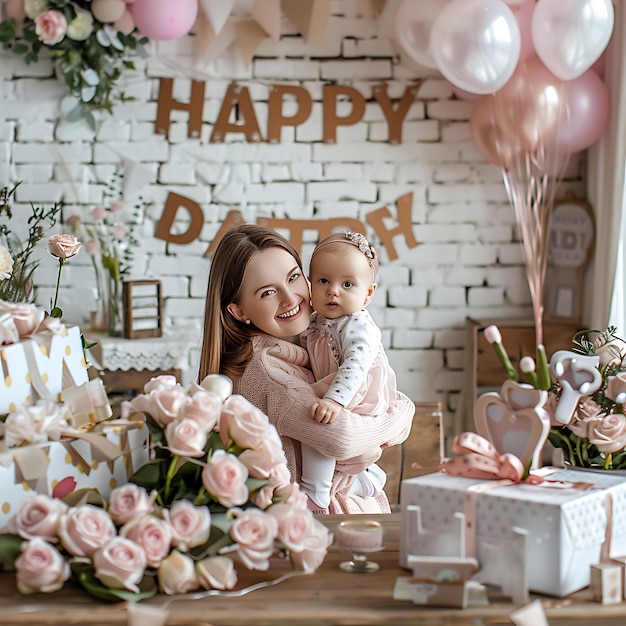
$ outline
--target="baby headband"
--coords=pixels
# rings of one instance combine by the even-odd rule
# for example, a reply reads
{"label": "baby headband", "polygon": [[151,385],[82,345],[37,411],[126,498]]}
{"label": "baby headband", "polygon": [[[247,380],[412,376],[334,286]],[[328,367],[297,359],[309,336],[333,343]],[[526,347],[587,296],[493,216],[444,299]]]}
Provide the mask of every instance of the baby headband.
{"label": "baby headband", "polygon": [[313,257],[322,248],[335,243],[344,243],[355,246],[366,258],[375,278],[378,268],[378,259],[377,254],[374,248],[363,234],[352,231],[344,231],[346,232],[333,234],[321,241],[316,247],[313,253]]}

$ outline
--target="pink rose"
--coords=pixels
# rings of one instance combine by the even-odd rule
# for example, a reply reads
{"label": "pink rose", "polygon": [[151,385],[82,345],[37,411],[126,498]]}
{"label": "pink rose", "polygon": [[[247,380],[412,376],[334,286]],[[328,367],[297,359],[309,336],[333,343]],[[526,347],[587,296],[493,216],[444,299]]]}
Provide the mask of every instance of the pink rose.
{"label": "pink rose", "polygon": [[312,534],[314,518],[311,512],[305,509],[300,509],[284,503],[280,503],[273,506],[268,509],[267,513],[276,519],[278,524],[278,538],[288,550],[296,552],[300,551],[304,549],[304,542],[307,537]]}
{"label": "pink rose", "polygon": [[204,448],[206,445],[208,437],[208,433],[199,423],[194,420],[185,418],[186,419],[177,420],[170,422],[165,429],[165,437],[168,447],[172,454],[190,457],[199,457],[204,456]]}
{"label": "pink rose", "polygon": [[588,438],[591,443],[597,446],[598,450],[605,453],[613,453],[623,450],[626,446],[626,417],[622,414],[612,414],[604,417],[602,420],[594,422],[592,427],[588,428]]}
{"label": "pink rose", "polygon": [[246,449],[240,454],[239,459],[248,468],[250,476],[257,478],[268,478],[273,468],[279,464],[286,465],[286,459],[280,440],[276,441],[269,440],[262,442],[256,449]]}
{"label": "pink rose", "polygon": [[616,338],[611,341],[595,349],[594,354],[599,357],[600,365],[607,366],[611,365],[616,366],[620,366],[626,357],[626,342],[620,338]]}
{"label": "pink rose", "polygon": [[35,19],[35,31],[38,38],[42,43],[52,46],[61,42],[65,36],[67,29],[67,21],[64,15],[60,11],[52,10],[41,12]]}
{"label": "pink rose", "polygon": [[144,550],[141,546],[127,538],[116,536],[96,550],[93,555],[94,575],[107,587],[115,589],[127,589],[134,592],[139,592],[138,584],[143,578],[147,562]]}
{"label": "pink rose", "polygon": [[181,594],[196,590],[200,587],[200,582],[196,574],[194,562],[190,557],[177,551],[173,551],[170,555],[165,558],[161,563],[158,570],[158,584],[161,592],[170,595],[177,594]]}
{"label": "pink rose", "polygon": [[87,253],[92,256],[100,254],[101,250],[101,244],[99,240],[95,239],[90,239],[86,242],[85,246]]}
{"label": "pink rose", "polygon": [[326,527],[317,520],[309,510],[282,503],[270,507],[268,514],[276,518],[278,523],[278,538],[289,551],[293,565],[305,571],[314,571],[324,559],[333,538]]}
{"label": "pink rose", "polygon": [[224,556],[216,556],[206,558],[200,561],[196,562],[195,567],[197,576],[202,587],[206,589],[211,589],[226,590],[231,589],[237,584],[237,574],[232,559]]}
{"label": "pink rose", "polygon": [[333,540],[333,536],[326,527],[316,520],[314,520],[314,532],[305,539],[303,543],[303,550],[296,552],[290,552],[290,558],[293,566],[298,569],[307,572],[313,572],[321,565]]}
{"label": "pink rose", "polygon": [[97,206],[92,209],[91,214],[94,220],[99,221],[103,220],[106,216],[106,210],[101,206]]}
{"label": "pink rose", "polygon": [[40,538],[50,543],[58,543],[57,530],[60,518],[68,507],[65,503],[58,499],[41,494],[37,494],[26,497],[20,504],[18,510],[9,522],[9,528],[11,532],[25,539]]}
{"label": "pink rose", "polygon": [[176,377],[172,375],[161,375],[151,378],[144,386],[144,393],[147,394],[155,390],[160,390],[168,388],[180,386],[178,382]]}
{"label": "pink rose", "polygon": [[144,488],[132,483],[128,483],[124,485],[116,488],[111,493],[109,498],[108,511],[109,515],[116,524],[124,524],[130,521],[151,513],[154,511],[154,501],[156,494],[150,496]]}
{"label": "pink rose", "polygon": [[125,239],[128,232],[126,226],[121,224],[117,224],[112,227],[112,235],[114,239],[121,241]]}
{"label": "pink rose", "polygon": [[144,550],[146,556],[147,564],[151,567],[157,568],[163,559],[169,553],[172,537],[172,531],[170,526],[163,520],[151,515],[146,515],[142,517],[131,521],[124,525],[120,530],[120,535],[127,538],[141,546]]}
{"label": "pink rose", "polygon": [[181,416],[183,408],[189,400],[189,396],[183,387],[179,385],[153,389],[146,395],[141,395],[131,400],[129,404],[132,409],[149,415],[164,429],[168,424]]}
{"label": "pink rose", "polygon": [[72,507],[60,518],[58,535],[64,548],[74,556],[92,556],[97,549],[103,546],[116,536],[116,529],[110,517],[104,509],[93,505],[86,504],[76,507]]}
{"label": "pink rose", "polygon": [[207,432],[212,431],[216,426],[221,413],[222,401],[216,394],[206,391],[199,387],[191,389],[191,400],[184,406],[183,413],[184,417],[197,421]]}
{"label": "pink rose", "polygon": [[192,548],[203,545],[208,541],[211,529],[211,516],[208,507],[204,506],[196,506],[187,500],[177,500],[170,506],[169,510],[164,510],[163,512],[172,529],[172,544],[181,550],[186,551]]}
{"label": "pink rose", "polygon": [[249,569],[263,571],[269,569],[269,560],[275,549],[274,544],[278,530],[278,524],[276,518],[258,509],[247,509],[239,514],[235,520],[230,530],[230,536],[237,544],[237,554],[245,566]]}
{"label": "pink rose", "polygon": [[232,382],[228,377],[217,374],[210,374],[201,381],[200,386],[207,391],[215,393],[221,400],[223,403],[232,393],[232,389],[233,387]]}
{"label": "pink rose", "polygon": [[276,488],[275,493],[276,497],[280,499],[283,503],[288,504],[297,508],[306,509],[309,501],[308,496],[300,490],[299,485],[293,483],[285,485],[282,485]]}
{"label": "pink rose", "polygon": [[53,256],[60,259],[68,259],[76,255],[79,251],[81,247],[81,243],[77,240],[75,236],[68,234],[55,234],[48,241],[48,252]]}
{"label": "pink rose", "polygon": [[616,375],[607,378],[606,396],[619,404],[623,404],[626,403],[626,372],[621,372]]}
{"label": "pink rose", "polygon": [[246,483],[248,476],[248,469],[237,457],[223,450],[216,450],[208,461],[202,472],[202,482],[207,491],[223,505],[228,508],[245,504],[248,499],[249,492]]}
{"label": "pink rose", "polygon": [[266,439],[270,425],[268,418],[265,414],[240,395],[232,395],[224,402],[219,429],[222,440],[226,446],[229,436],[241,448],[256,448]]}
{"label": "pink rose", "polygon": [[35,538],[27,542],[22,543],[20,556],[16,559],[15,564],[18,591],[23,594],[28,594],[40,592],[49,593],[60,590],[66,580],[68,580],[71,574],[70,566],[56,548],[40,538]]}
{"label": "pink rose", "polygon": [[594,424],[601,421],[605,415],[603,408],[590,398],[587,398],[580,402],[574,413],[573,419],[566,427],[576,435],[582,438],[588,438],[590,430],[594,429]]}
{"label": "pink rose", "polygon": [[12,303],[0,300],[0,313],[5,312],[9,313],[13,316],[13,320],[18,331],[20,337],[25,337],[34,333],[44,319],[45,314],[43,310],[38,309],[36,305],[28,303]]}

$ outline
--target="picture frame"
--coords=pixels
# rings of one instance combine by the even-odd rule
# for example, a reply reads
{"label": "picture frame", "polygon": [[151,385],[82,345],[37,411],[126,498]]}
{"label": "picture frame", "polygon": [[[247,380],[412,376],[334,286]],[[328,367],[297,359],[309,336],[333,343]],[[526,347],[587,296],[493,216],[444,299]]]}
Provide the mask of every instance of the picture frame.
{"label": "picture frame", "polygon": [[160,280],[135,280],[123,282],[124,336],[129,339],[156,337],[162,336],[163,324],[163,306]]}
{"label": "picture frame", "polygon": [[563,199],[555,202],[551,212],[548,233],[549,238],[548,261],[544,291],[544,319],[551,321],[579,322],[582,315],[582,285],[584,272],[588,265],[595,246],[595,222],[592,207],[588,202],[576,198],[570,191]]}

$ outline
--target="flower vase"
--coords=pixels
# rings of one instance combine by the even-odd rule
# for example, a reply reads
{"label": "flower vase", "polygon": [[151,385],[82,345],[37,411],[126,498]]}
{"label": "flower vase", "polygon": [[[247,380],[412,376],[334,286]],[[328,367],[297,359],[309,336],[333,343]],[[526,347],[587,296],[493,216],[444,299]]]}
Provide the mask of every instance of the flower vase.
{"label": "flower vase", "polygon": [[108,279],[107,283],[108,289],[108,334],[112,337],[119,337],[123,335],[123,318],[122,281],[114,278],[108,274]]}

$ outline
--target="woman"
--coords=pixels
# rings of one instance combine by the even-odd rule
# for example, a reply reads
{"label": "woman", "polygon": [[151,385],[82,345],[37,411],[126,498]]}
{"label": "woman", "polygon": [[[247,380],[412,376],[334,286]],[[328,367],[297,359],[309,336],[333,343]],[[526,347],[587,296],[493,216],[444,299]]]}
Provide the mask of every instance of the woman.
{"label": "woman", "polygon": [[301,476],[300,441],[337,460],[328,513],[389,513],[389,504],[383,491],[373,497],[364,497],[351,493],[354,476],[376,461],[385,447],[399,444],[408,437],[415,405],[400,392],[387,414],[373,418],[343,410],[331,424],[321,424],[311,418],[311,407],[317,399],[311,385],[315,380],[310,368],[307,351],[298,344],[299,335],[307,329],[310,316],[310,293],[298,253],[286,239],[274,231],[248,223],[228,232],[219,243],[212,261],[206,299],[203,342],[199,371],[199,380],[210,374],[220,373],[232,378],[235,393],[241,394],[265,413],[281,435],[293,481],[298,482]]}

